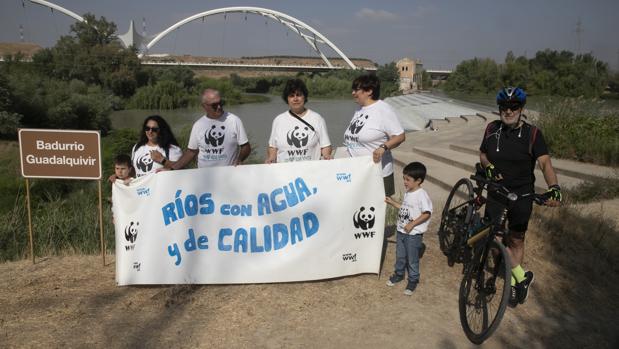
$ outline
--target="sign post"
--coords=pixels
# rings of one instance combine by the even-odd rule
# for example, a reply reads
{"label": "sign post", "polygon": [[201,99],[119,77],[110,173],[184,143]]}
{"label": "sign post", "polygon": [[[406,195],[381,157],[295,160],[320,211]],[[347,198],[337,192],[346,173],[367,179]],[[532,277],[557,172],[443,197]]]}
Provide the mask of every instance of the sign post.
{"label": "sign post", "polygon": [[30,252],[34,264],[34,249],[29,188],[29,178],[53,178],[99,180],[99,219],[101,246],[103,261],[105,266],[105,256],[103,234],[103,223],[101,185],[101,160],[100,135],[98,131],[61,130],[42,129],[19,129],[19,137],[21,168],[22,175],[26,180],[26,196],[28,211],[29,233]]}

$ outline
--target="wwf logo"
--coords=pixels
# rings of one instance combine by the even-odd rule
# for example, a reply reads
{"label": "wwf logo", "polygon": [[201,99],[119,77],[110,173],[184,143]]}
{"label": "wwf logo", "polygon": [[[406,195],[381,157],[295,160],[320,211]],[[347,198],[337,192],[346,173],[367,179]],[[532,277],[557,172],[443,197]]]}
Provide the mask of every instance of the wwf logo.
{"label": "wwf logo", "polygon": [[221,146],[223,144],[225,136],[225,126],[222,125],[218,127],[216,125],[212,125],[211,129],[206,132],[204,136],[206,144],[215,147]]}
{"label": "wwf logo", "polygon": [[137,240],[139,222],[130,222],[130,224],[129,225],[125,227],[124,234],[125,234],[125,238],[128,242],[133,243]]}
{"label": "wwf logo", "polygon": [[369,116],[370,115],[361,115],[352,121],[351,122],[348,129],[352,135],[359,133],[365,124]]}
{"label": "wwf logo", "polygon": [[289,145],[293,145],[297,148],[301,148],[307,146],[309,138],[309,129],[307,126],[303,127],[295,126],[292,130],[288,131],[287,136],[287,142]]}
{"label": "wwf logo", "polygon": [[341,182],[345,182],[350,183],[351,181],[351,173],[336,173],[336,177],[337,181]]}
{"label": "wwf logo", "polygon": [[353,221],[355,228],[360,228],[364,230],[372,229],[374,225],[375,221],[375,208],[370,206],[369,210],[362,206],[359,210],[354,213],[353,217]]}
{"label": "wwf logo", "polygon": [[138,158],[136,166],[142,172],[150,172],[152,169],[153,165],[153,161],[149,153],[146,153]]}

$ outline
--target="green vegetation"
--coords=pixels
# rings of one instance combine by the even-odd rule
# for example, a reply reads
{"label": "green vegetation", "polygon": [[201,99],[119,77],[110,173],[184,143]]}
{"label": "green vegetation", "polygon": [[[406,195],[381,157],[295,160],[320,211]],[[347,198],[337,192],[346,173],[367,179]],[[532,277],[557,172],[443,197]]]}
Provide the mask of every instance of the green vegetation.
{"label": "green vegetation", "polygon": [[528,59],[523,56],[517,57],[510,51],[507,55],[503,64],[497,64],[494,60],[477,58],[461,62],[445,84],[445,91],[456,91],[467,94],[496,92],[501,86],[518,86],[524,88],[530,95],[547,95],[573,97],[597,97],[601,96],[610,79],[607,64],[598,60],[590,53],[578,55],[568,51],[559,52],[547,49],[547,50],[537,52],[534,58]]}
{"label": "green vegetation", "polygon": [[605,165],[615,166],[619,165],[619,110],[605,108],[604,101],[579,98],[550,98],[539,108],[540,116],[535,122],[542,130],[549,148],[554,156]]}
{"label": "green vegetation", "polygon": [[199,93],[207,87],[218,88],[229,103],[234,104],[265,100],[256,96],[246,96],[227,79],[223,80],[196,78],[190,68],[154,69],[142,67],[134,49],[124,49],[115,36],[116,25],[102,17],[97,20],[93,14],[85,14],[86,22],[77,22],[71,26],[70,35],[62,36],[54,47],[41,50],[32,57],[32,62],[24,62],[21,54],[4,57],[5,62],[0,64],[0,139],[15,139],[18,127],[82,129],[99,129],[104,137],[112,130],[108,115],[114,110],[122,109],[126,106],[143,109],[171,109],[199,105]]}
{"label": "green vegetation", "polygon": [[[359,71],[347,70],[340,70],[321,73],[300,73],[296,76],[303,80],[308,88],[310,98],[314,97],[323,98],[336,98],[349,97],[351,92],[351,85],[353,80],[357,77],[368,72],[357,70]],[[245,92],[252,93],[268,93],[276,95],[281,95],[286,82],[291,76],[280,76],[265,78],[242,78],[235,74],[231,74],[230,81],[233,86]],[[399,76],[394,62],[378,67],[376,74],[381,81],[381,99],[398,94],[398,86]]]}

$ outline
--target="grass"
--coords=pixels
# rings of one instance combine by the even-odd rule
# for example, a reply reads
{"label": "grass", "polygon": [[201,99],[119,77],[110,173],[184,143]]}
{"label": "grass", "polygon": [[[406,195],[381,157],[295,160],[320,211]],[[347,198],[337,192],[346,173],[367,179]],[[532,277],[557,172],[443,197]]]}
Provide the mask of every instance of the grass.
{"label": "grass", "polygon": [[[98,213],[98,193],[96,183],[90,182],[76,183],[69,193],[57,192],[53,180],[37,180],[32,182],[31,200],[33,235],[36,256],[66,253],[97,253],[100,249]],[[26,257],[28,249],[28,228],[27,213],[24,186],[18,188],[12,207],[8,212],[1,214],[0,219],[7,224],[0,225],[0,261],[13,260]],[[103,194],[104,210],[104,227],[106,246],[110,249],[114,249],[114,235],[109,204],[106,199],[107,195]],[[52,183],[49,189],[41,188]]]}
{"label": "grass", "polygon": [[591,181],[586,181],[573,188],[565,189],[567,196],[571,202],[578,203],[587,203],[596,201],[612,199],[618,197],[619,197],[619,181],[615,178],[601,178]]}
{"label": "grass", "polygon": [[536,122],[537,126],[542,130],[548,146],[553,156],[608,166],[619,166],[619,109],[608,108],[604,101],[579,98],[565,98],[555,99],[549,98],[539,110],[540,115]]}
{"label": "grass", "polygon": [[617,263],[619,263],[619,232],[613,221],[599,214],[583,214],[570,204],[550,210],[534,210],[530,226],[537,225],[541,238],[547,242],[543,247],[548,250],[552,258],[561,261],[577,261],[579,271],[574,271],[581,275],[586,275],[587,281],[606,284],[611,276],[615,278],[617,274]]}

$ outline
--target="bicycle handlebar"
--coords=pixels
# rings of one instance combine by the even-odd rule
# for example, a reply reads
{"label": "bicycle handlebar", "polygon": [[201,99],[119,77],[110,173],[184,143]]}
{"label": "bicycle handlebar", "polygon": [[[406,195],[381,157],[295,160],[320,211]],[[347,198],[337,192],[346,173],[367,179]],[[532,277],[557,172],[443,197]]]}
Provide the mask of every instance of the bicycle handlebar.
{"label": "bicycle handlebar", "polygon": [[508,189],[503,185],[495,181],[490,180],[484,177],[477,175],[471,175],[470,178],[472,180],[483,183],[488,189],[495,192],[511,201],[516,201],[520,198],[527,197],[533,195],[534,197],[533,199],[536,204],[540,205],[544,205],[548,199],[542,194],[538,194],[533,192],[519,195],[513,192]]}

